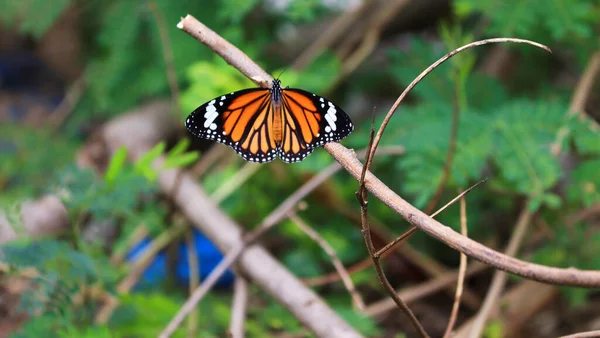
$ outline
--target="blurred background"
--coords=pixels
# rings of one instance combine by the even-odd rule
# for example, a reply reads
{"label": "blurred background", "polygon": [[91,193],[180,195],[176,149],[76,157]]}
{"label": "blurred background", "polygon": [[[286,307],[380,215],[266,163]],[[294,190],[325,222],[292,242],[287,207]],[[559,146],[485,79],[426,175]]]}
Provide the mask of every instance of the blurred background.
{"label": "blurred background", "polygon": [[[320,148],[304,161],[289,165],[278,160],[262,165],[246,163],[229,148],[194,138],[182,128],[186,116],[202,103],[224,93],[256,86],[209,49],[175,26],[188,13],[238,47],[274,77],[281,73],[282,85],[305,89],[331,99],[346,110],[357,129],[341,143],[357,150],[367,146],[372,113],[378,125],[401,91],[423,70],[447,52],[472,41],[495,37],[514,37],[537,41],[550,47],[553,53],[524,44],[494,44],[468,50],[439,67],[416,87],[394,115],[383,139],[372,170],[381,180],[412,204],[430,214],[479,179],[489,179],[467,196],[468,236],[502,252],[518,227],[524,236],[513,255],[525,260],[553,266],[600,270],[600,2],[596,0],[504,1],[446,0],[87,0],[1,0],[0,23],[0,337],[155,337],[186,300],[191,276],[204,278],[223,256],[209,239],[191,227],[165,191],[161,192],[151,160],[165,152],[170,167],[187,168],[220,208],[248,232],[257,226],[280,202],[335,161]],[[359,184],[345,171],[335,175],[304,200],[298,215],[334,249],[368,307],[356,310],[327,253],[298,227],[298,220],[286,219],[259,241],[363,335],[370,337],[414,336],[414,328],[388,299],[371,266],[360,230],[360,211],[354,194]],[[484,337],[523,336],[547,337],[600,328],[600,295],[593,289],[546,286],[510,276],[483,330]],[[452,308],[459,253],[419,231],[382,261],[393,287],[399,289],[428,332],[435,337],[443,335]],[[312,334],[273,297],[251,283],[245,331],[249,337],[308,337]],[[229,270],[200,305],[192,323],[177,330],[177,336],[225,337],[229,323],[234,275]],[[456,328],[459,332],[478,313],[495,271],[470,262]],[[103,127],[133,113],[141,113],[126,131],[133,140],[144,132],[157,146],[134,163],[125,147],[109,152],[111,137]],[[409,228],[406,222],[373,197],[369,207],[375,246],[382,246]],[[436,218],[460,232],[458,203]],[[418,288],[445,278],[449,281],[427,292]]]}

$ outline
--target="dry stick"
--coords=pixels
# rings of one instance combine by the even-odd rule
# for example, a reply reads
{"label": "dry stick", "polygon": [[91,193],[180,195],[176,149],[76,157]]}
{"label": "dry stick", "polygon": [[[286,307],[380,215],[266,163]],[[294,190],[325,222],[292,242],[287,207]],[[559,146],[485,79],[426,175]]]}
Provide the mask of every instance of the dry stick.
{"label": "dry stick", "polygon": [[594,330],[596,331],[591,331],[581,332],[573,334],[562,336],[559,338],[583,338],[600,337],[600,330]]}
{"label": "dry stick", "polygon": [[[467,267],[467,256],[461,252],[460,256],[460,260],[458,280],[456,290],[456,294],[449,322],[444,334],[444,338],[449,337],[455,324],[457,317],[463,290],[463,286]],[[466,203],[465,198],[460,198],[460,213],[461,233],[463,236],[467,236],[467,226]]]}
{"label": "dry stick", "polygon": [[216,204],[220,204],[224,200],[241,185],[254,174],[263,167],[260,164],[248,162],[239,170],[235,174],[235,175],[219,187],[211,196]]}
{"label": "dry stick", "polygon": [[[412,302],[429,295],[442,289],[453,283],[455,283],[458,277],[458,271],[450,271],[436,278],[420,284],[402,289],[396,291],[403,300],[408,303]],[[396,308],[397,307],[393,300],[389,298],[384,299],[368,305],[364,312],[367,316],[376,317]],[[477,262],[469,267],[466,272],[466,278],[488,269],[487,265]]]}
{"label": "dry stick", "polygon": [[474,42],[458,48],[445,55],[430,66],[415,78],[401,94],[392,106],[386,115],[376,135],[373,143],[373,147],[371,151],[373,153],[369,161],[366,162],[367,170],[370,170],[372,160],[376,151],[384,131],[395,111],[406,96],[421,80],[441,64],[447,60],[461,52],[470,48],[492,43],[510,42],[519,43],[526,43],[543,49],[549,52],[552,52],[548,47],[532,41],[512,38],[494,38]]}
{"label": "dry stick", "polygon": [[[413,226],[403,234],[388,244],[377,252],[376,256],[383,256],[390,249],[414,233],[419,227]],[[462,192],[435,212],[429,216],[433,218],[463,197],[475,188],[481,184],[487,182],[487,178],[476,183],[470,187],[466,190]]]}
{"label": "dry stick", "polygon": [[125,244],[121,250],[114,250],[110,258],[110,261],[112,265],[116,266],[120,264],[124,261],[126,256],[128,252],[130,252],[132,248],[141,242],[144,238],[148,236],[149,232],[145,224],[141,224],[137,226],[127,239]]}
{"label": "dry stick", "polygon": [[60,128],[72,112],[73,112],[76,105],[84,91],[85,85],[85,75],[81,75],[77,80],[75,80],[68,90],[64,98],[59,105],[48,118],[53,130],[56,131]]}
{"label": "dry stick", "polygon": [[309,64],[326,49],[334,43],[341,35],[345,33],[346,29],[352,25],[361,13],[365,11],[373,0],[367,0],[354,9],[347,11],[336,18],[324,33],[318,35],[317,39],[307,48],[306,48],[294,62],[296,69],[300,70],[304,68]]}
{"label": "dry stick", "polygon": [[[477,315],[470,332],[469,337],[480,337],[484,326],[487,319],[503,290],[507,277],[507,273],[498,270],[494,275],[490,287],[480,311]],[[532,214],[526,206],[530,203],[526,202],[517,223],[505,252],[508,256],[515,256],[526,233],[532,217]]]}
{"label": "dry stick", "polygon": [[270,87],[272,79],[270,75],[257,65],[246,55],[240,50],[190,15],[188,15],[184,18],[182,18],[177,27],[201,42],[206,45],[219,55],[228,63],[233,66],[258,85],[264,88]]}
{"label": "dry stick", "polygon": [[[180,235],[181,235],[186,228],[185,225],[179,224],[170,228],[153,240],[145,250],[132,259],[135,261],[133,267],[129,274],[118,284],[116,290],[118,294],[127,293],[133,288],[143,273],[150,264],[158,252]],[[111,315],[118,305],[118,299],[112,296],[110,296],[105,304],[97,313],[95,319],[95,323],[99,324],[103,324],[109,321]]]}
{"label": "dry stick", "polygon": [[435,191],[424,212],[428,214],[432,212],[439,201],[446,185],[447,181],[450,177],[453,162],[456,151],[456,147],[458,135],[461,109],[459,101],[459,94],[460,87],[458,82],[456,80],[453,101],[452,120],[448,151],[445,160],[441,178]]}
{"label": "dry stick", "polygon": [[[160,337],[169,337],[177,328],[185,318],[212,287],[220,277],[237,259],[246,247],[251,243],[284,219],[289,211],[293,210],[300,200],[304,198],[315,189],[341,169],[340,164],[334,163],[309,180],[267,216],[257,228],[245,236],[241,244],[232,248],[188,299],[161,334]],[[392,153],[397,153],[398,149],[392,148]],[[366,153],[365,149],[362,153]]]}
{"label": "dry stick", "polygon": [[[503,254],[460,234],[428,216],[403,199],[371,173],[367,171],[365,183],[366,188],[385,204],[412,224],[433,237],[443,242],[447,245],[473,258],[504,271],[518,275],[525,278],[551,284],[587,287],[600,287],[600,272],[592,270],[582,270],[574,268],[559,268],[526,262]],[[356,157],[353,151],[338,143],[328,143],[324,147],[355,179],[360,180],[363,166]]]}
{"label": "dry stick", "polygon": [[227,154],[229,154],[230,148],[224,145],[216,143],[210,149],[203,153],[199,160],[194,165],[190,170],[190,175],[195,178],[199,178],[216,162],[222,157]]}
{"label": "dry stick", "polygon": [[245,322],[248,300],[248,282],[243,276],[238,273],[235,278],[233,295],[231,316],[229,330],[230,333],[233,338],[243,338],[245,334]]}
{"label": "dry stick", "polygon": [[[585,113],[585,104],[594,85],[596,76],[600,73],[600,50],[592,56],[585,69],[583,75],[579,81],[575,90],[575,93],[572,98],[567,116],[568,118],[576,114],[582,117]],[[551,151],[554,156],[559,156],[563,142],[570,132],[569,126],[564,126],[558,130],[556,140],[551,147]]]}
{"label": "dry stick", "polygon": [[[449,269],[415,249],[404,241],[402,246],[396,245],[394,251],[412,264],[417,266],[427,274],[429,278],[433,279],[449,271]],[[303,282],[307,285],[315,286],[332,283],[340,280],[339,275],[335,272],[324,275],[303,279]],[[476,311],[480,308],[481,302],[476,294],[472,293],[468,288],[464,288],[462,299],[462,304],[466,305]],[[375,231],[380,238],[394,238],[391,233],[381,222],[371,217],[370,222],[371,229]],[[360,211],[356,214],[344,205],[339,205],[335,202],[332,207],[341,213],[352,222],[357,221],[361,226]],[[372,260],[370,256],[348,267],[347,270],[351,275],[372,265]],[[446,290],[453,298],[455,294],[455,286],[448,286]],[[388,251],[381,255],[382,259],[387,257],[393,251]],[[355,216],[359,216],[357,220]]]}
{"label": "dry stick", "polygon": [[[429,337],[425,330],[416,317],[407,305],[396,293],[394,289],[388,280],[384,272],[379,258],[376,254],[376,250],[372,242],[371,233],[368,217],[368,193],[365,187],[366,166],[364,167],[359,180],[359,187],[356,193],[356,196],[361,207],[361,212],[362,232],[369,255],[372,257],[373,262],[379,281],[404,314],[409,318],[416,331],[423,337]],[[374,135],[374,123],[375,117],[373,114],[372,121],[367,154],[366,155],[365,161],[368,162],[373,153],[369,150],[371,149]]]}
{"label": "dry stick", "polygon": [[[600,272],[581,270],[571,268],[565,269],[549,267],[525,262],[502,254],[455,232],[451,229],[432,219],[405,201],[369,172],[367,172],[365,187],[383,202],[410,222],[437,239],[442,241],[451,247],[472,257],[502,270],[528,278],[543,282],[566,285],[594,287],[600,285]],[[207,45],[221,56],[229,63],[258,84],[267,87],[270,81],[271,77],[239,50],[188,14],[177,26]],[[355,153],[338,143],[328,143],[323,147],[356,179],[360,178],[363,166],[358,160]],[[446,59],[467,48],[488,43],[506,41],[530,43],[548,50],[547,47],[524,40],[500,38],[480,41],[457,49],[439,61],[419,76],[420,80]],[[413,81],[409,88],[413,88],[417,81]],[[406,90],[399,99],[400,101],[406,94]],[[393,114],[394,108],[387,115]],[[382,132],[381,128],[378,135]]]}
{"label": "dry stick", "polygon": [[[197,287],[199,283],[199,264],[198,255],[196,249],[196,244],[194,235],[193,231],[190,227],[186,233],[186,240],[188,263],[189,268],[190,272],[189,279],[189,292],[191,295]],[[188,322],[188,336],[192,337],[196,336],[197,329],[198,309],[195,309],[194,313],[189,317]]]}
{"label": "dry stick", "polygon": [[361,312],[365,309],[365,304],[362,298],[356,288],[349,274],[344,267],[336,252],[331,245],[303,220],[293,212],[288,213],[289,219],[293,221],[299,229],[316,242],[324,250],[331,260],[337,272],[340,276],[344,285],[352,297],[353,307],[357,310]]}
{"label": "dry stick", "polygon": [[180,97],[177,77],[174,64],[173,50],[168,32],[166,21],[163,13],[155,1],[149,1],[148,4],[150,10],[156,21],[161,41],[167,76],[172,96],[172,101],[176,119],[180,119],[179,108],[179,97]]}

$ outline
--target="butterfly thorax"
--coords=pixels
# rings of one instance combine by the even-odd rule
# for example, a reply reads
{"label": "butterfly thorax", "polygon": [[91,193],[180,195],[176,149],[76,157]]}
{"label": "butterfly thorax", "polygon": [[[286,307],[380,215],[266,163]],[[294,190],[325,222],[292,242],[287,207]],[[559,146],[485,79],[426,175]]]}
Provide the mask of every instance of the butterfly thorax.
{"label": "butterfly thorax", "polygon": [[280,145],[283,137],[282,132],[282,118],[281,114],[282,90],[280,80],[274,79],[270,90],[271,98],[273,106],[273,140]]}

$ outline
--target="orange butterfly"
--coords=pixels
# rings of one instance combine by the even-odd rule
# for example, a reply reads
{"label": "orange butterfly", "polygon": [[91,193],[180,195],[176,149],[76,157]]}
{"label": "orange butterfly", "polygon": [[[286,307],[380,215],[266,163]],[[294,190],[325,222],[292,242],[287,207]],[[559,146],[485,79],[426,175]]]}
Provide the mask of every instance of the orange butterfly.
{"label": "orange butterfly", "polygon": [[247,161],[266,163],[278,157],[287,163],[301,161],[313,152],[315,148],[329,142],[336,142],[348,136],[353,130],[354,126],[349,117],[341,108],[324,98],[300,89],[281,88],[280,80],[274,79],[271,89],[255,88],[246,89],[218,97],[200,106],[189,115],[186,121],[186,128],[196,136],[228,145]]}

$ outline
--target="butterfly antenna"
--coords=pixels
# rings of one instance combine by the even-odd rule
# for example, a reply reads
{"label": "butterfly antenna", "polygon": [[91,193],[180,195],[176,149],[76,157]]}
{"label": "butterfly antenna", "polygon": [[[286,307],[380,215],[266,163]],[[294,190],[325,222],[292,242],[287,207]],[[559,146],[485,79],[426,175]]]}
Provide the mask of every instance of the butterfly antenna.
{"label": "butterfly antenna", "polygon": [[280,79],[280,78],[283,74],[286,71],[290,68],[295,65],[295,63],[290,65],[289,65],[285,68],[280,73],[276,78],[276,79]]}

